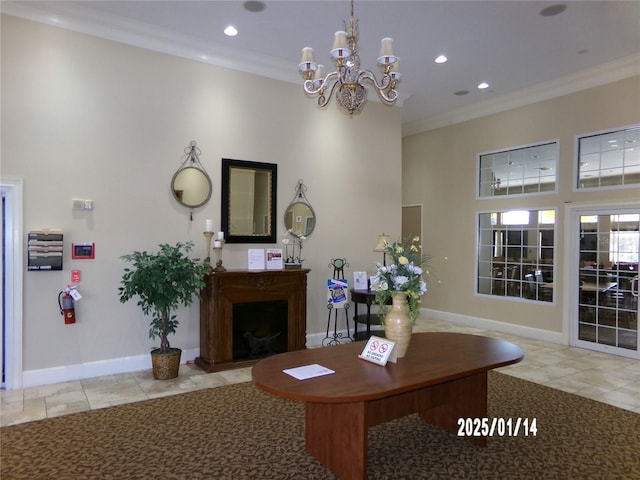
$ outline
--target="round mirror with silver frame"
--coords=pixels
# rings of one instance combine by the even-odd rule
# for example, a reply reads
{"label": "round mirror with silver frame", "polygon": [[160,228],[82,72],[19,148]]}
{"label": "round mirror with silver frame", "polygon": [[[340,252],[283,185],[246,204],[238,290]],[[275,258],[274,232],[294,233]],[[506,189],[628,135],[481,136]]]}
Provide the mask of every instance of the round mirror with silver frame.
{"label": "round mirror with silver frame", "polygon": [[315,228],[316,222],[316,216],[314,211],[305,194],[307,187],[300,178],[296,186],[296,192],[291,202],[285,211],[284,220],[285,228],[297,236],[302,236],[306,237],[310,235]]}
{"label": "round mirror with silver frame", "polygon": [[171,182],[171,190],[175,199],[182,205],[189,208],[196,208],[205,205],[211,197],[212,193],[212,182],[199,160],[200,149],[196,145],[196,141],[191,141],[189,146],[185,150],[186,158],[180,167],[175,173]]}

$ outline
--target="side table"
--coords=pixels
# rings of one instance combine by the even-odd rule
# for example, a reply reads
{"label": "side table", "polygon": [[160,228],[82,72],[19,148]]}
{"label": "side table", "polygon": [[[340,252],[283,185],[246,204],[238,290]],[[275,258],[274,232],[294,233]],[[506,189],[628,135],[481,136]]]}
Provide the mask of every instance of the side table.
{"label": "side table", "polygon": [[[384,330],[380,329],[371,330],[371,325],[381,325],[377,315],[372,318],[371,311],[371,305],[375,302],[376,292],[369,289],[350,289],[351,300],[354,304],[354,341],[364,340],[368,340],[371,334],[382,335]],[[366,304],[366,314],[358,315],[358,304]],[[366,324],[366,332],[358,333],[358,323]],[[390,305],[391,301],[388,302]]]}

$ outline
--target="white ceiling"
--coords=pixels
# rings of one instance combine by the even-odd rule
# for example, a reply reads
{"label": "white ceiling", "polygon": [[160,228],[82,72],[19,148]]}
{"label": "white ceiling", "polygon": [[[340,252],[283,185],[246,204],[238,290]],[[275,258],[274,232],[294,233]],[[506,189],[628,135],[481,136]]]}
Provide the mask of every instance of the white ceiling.
{"label": "white ceiling", "polygon": [[[403,133],[408,134],[590,87],[640,73],[640,1],[381,1],[361,0],[354,3],[360,29],[359,51],[363,68],[375,69],[381,37],[392,36],[404,78],[400,85]],[[302,47],[313,46],[317,61],[330,68],[329,52],[335,31],[343,29],[342,21],[349,18],[349,1],[264,1],[266,8],[260,13],[249,12],[242,1],[11,1],[2,0],[1,12],[138,46],[291,82],[302,83],[297,68]],[[548,17],[540,15],[541,9],[562,2],[568,6],[562,14]],[[222,29],[233,23],[240,32],[235,38],[225,37]],[[433,61],[440,54],[447,54],[449,62],[438,65]],[[492,86],[480,91],[475,86],[484,81]],[[465,90],[470,92],[464,96],[453,93]],[[336,108],[333,101],[328,108]]]}

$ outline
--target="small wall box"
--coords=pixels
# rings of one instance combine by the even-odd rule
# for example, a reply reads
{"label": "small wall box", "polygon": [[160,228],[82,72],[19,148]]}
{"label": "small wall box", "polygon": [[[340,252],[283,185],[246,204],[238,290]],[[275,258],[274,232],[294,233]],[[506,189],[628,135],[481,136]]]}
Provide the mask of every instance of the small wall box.
{"label": "small wall box", "polygon": [[95,259],[95,243],[72,243],[72,259],[76,259],[80,260],[87,259]]}

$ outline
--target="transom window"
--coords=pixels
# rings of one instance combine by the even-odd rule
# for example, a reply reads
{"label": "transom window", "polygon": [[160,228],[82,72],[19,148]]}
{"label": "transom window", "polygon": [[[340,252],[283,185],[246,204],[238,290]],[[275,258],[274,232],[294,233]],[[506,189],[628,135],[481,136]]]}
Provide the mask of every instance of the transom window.
{"label": "transom window", "polygon": [[636,125],[628,128],[596,134],[578,137],[577,146],[577,189],[592,189],[597,188],[622,187],[630,185],[636,185],[640,183],[640,126]]}
{"label": "transom window", "polygon": [[482,213],[478,214],[478,264],[477,293],[482,294],[521,298],[535,301],[552,302],[554,288],[555,210],[525,210],[524,209]]}
{"label": "transom window", "polygon": [[479,155],[479,197],[538,194],[542,192],[552,192],[556,190],[556,177],[558,158],[558,141],[486,153]]}

